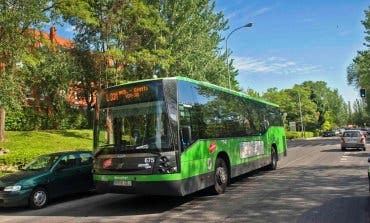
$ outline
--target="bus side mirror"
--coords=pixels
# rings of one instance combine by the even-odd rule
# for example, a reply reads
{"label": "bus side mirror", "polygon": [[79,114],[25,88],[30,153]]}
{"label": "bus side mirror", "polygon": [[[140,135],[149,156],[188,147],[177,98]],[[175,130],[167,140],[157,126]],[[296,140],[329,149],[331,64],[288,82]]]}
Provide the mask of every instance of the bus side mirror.
{"label": "bus side mirror", "polygon": [[184,145],[188,145],[190,144],[192,140],[191,133],[191,128],[190,126],[186,126],[181,128],[182,142]]}

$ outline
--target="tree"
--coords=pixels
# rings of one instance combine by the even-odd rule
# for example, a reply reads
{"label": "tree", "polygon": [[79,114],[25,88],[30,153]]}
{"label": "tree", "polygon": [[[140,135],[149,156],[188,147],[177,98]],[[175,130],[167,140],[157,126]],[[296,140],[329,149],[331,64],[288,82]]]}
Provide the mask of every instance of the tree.
{"label": "tree", "polygon": [[38,48],[36,52],[27,60],[22,70],[26,74],[25,81],[25,85],[32,89],[33,94],[37,96],[33,102],[33,108],[47,117],[46,122],[44,124],[44,128],[51,129],[59,129],[61,124],[60,122],[66,114],[66,107],[68,107],[66,97],[70,85],[76,72],[76,67],[68,50],[61,47],[51,45],[50,43],[45,42],[42,47]]}
{"label": "tree", "polygon": [[320,81],[314,82],[310,81],[306,81],[301,84],[310,91],[310,99],[317,105],[318,122],[315,128],[323,128],[324,122],[326,126],[330,125],[332,128],[344,126],[348,118],[347,112],[347,108],[346,104],[343,99],[338,93],[337,89],[332,90],[328,87],[326,82]]}
{"label": "tree", "polygon": [[[71,16],[67,17],[70,24],[76,27],[77,33],[75,39],[77,46],[81,50],[86,52],[90,51],[97,62],[100,61],[99,68],[95,73],[99,73],[99,76],[104,76],[104,83],[117,84],[123,82],[151,77],[158,72],[159,67],[166,68],[166,59],[162,57],[168,53],[164,48],[165,40],[160,36],[167,31],[163,21],[159,16],[159,11],[146,1],[137,0],[119,1],[108,0],[102,1],[97,0],[93,1],[86,0],[90,7],[91,14],[94,19],[81,19]],[[102,80],[95,80],[99,82]]]}
{"label": "tree", "polygon": [[[102,1],[94,0],[82,0],[89,6],[85,8],[90,13],[83,13],[91,16],[80,17],[65,13],[65,19],[78,30],[75,38],[76,46],[73,52],[79,71],[75,77],[75,82],[78,88],[82,89],[83,95],[81,95],[87,104],[87,108],[88,118],[91,125],[91,115],[90,111],[94,102],[94,94],[102,88],[110,85],[114,85],[134,80],[151,78],[155,75],[160,74],[162,70],[168,69],[169,51],[165,49],[166,40],[162,37],[167,31],[164,21],[159,15],[159,11],[149,1],[135,0],[120,1],[106,0]],[[63,9],[68,12],[68,6]]]}
{"label": "tree", "polygon": [[22,90],[23,76],[20,71],[24,58],[30,55],[35,45],[34,32],[30,31],[30,28],[35,28],[39,27],[44,23],[50,21],[47,16],[48,0],[39,0],[35,1],[19,0],[15,1],[7,0],[2,0],[0,3],[0,90],[0,142],[5,140],[4,132],[5,130],[5,111],[8,109],[14,109],[20,106],[22,102]]}
{"label": "tree", "polygon": [[[365,20],[361,21],[365,29],[365,40],[364,45],[367,49],[360,51],[358,51],[356,57],[354,58],[352,63],[348,66],[347,71],[347,78],[348,84],[352,85],[359,89],[360,88],[364,88],[368,92],[370,92],[370,49],[369,51],[370,43],[370,6],[365,12]],[[366,97],[364,100],[364,105],[367,109],[367,112],[370,113],[370,97]]]}
{"label": "tree", "polygon": [[[157,6],[160,11],[160,15],[166,23],[166,27],[168,28],[168,32],[163,35],[167,41],[167,46],[170,51],[170,61],[168,71],[160,76],[176,76],[180,75],[199,80],[207,81],[225,87],[228,85],[226,61],[226,55],[221,53],[219,47],[222,43],[222,39],[220,35],[220,31],[225,31],[227,27],[227,22],[221,12],[215,12],[215,2],[207,0],[181,1],[162,0],[157,0]],[[237,73],[232,67],[232,63],[230,60],[231,70],[232,89],[239,89],[235,77]]]}
{"label": "tree", "polygon": [[82,0],[35,0],[31,1],[27,0],[1,0],[0,3],[0,141],[4,141],[5,110],[19,108],[23,103],[24,94],[23,90],[25,77],[22,72],[22,67],[29,61],[34,61],[31,58],[39,46],[39,39],[35,38],[38,34],[37,30],[41,30],[47,24],[52,21],[57,21],[61,15],[73,16],[77,18],[88,18],[89,14],[85,7],[89,6]]}
{"label": "tree", "polygon": [[[108,0],[102,1],[87,1],[92,19],[88,17],[83,19],[70,16],[65,17],[70,24],[74,26],[77,31],[75,39],[77,48],[73,51],[80,68],[76,80],[85,93],[84,97],[89,109],[92,105],[91,96],[102,87],[112,84],[118,84],[130,81],[151,78],[155,75],[159,77],[164,77],[181,75],[225,86],[227,82],[225,55],[221,54],[219,46],[222,40],[219,34],[220,31],[225,29],[226,23],[222,14],[213,12],[215,5],[208,0],[184,1],[168,1],[164,0],[158,1],[141,0],[117,1]],[[238,87],[234,78],[236,71],[232,68],[232,79],[234,88]]]}
{"label": "tree", "polygon": [[353,109],[353,123],[358,126],[362,126],[366,123],[367,125],[370,121],[370,115],[366,112],[365,107],[365,102],[363,101],[357,100],[354,102]]}
{"label": "tree", "polygon": [[[299,126],[304,129],[312,130],[314,128],[311,126],[315,126],[317,122],[317,108],[316,104],[312,101],[310,97],[310,93],[309,89],[304,87],[301,85],[296,85],[291,89],[284,89],[279,92],[277,88],[271,88],[262,96],[267,100],[273,102],[279,105],[282,112],[287,113],[286,121],[299,123],[298,127]],[[301,114],[301,109],[302,111],[302,117]]]}
{"label": "tree", "polygon": [[259,98],[261,98],[261,95],[256,91],[250,88],[248,88],[245,92],[246,94],[252,97]]}

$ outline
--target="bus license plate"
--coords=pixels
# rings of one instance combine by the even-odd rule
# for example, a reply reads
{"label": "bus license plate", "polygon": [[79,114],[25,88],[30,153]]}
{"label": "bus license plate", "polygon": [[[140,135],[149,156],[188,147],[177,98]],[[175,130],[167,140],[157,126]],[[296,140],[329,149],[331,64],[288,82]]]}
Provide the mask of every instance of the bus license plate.
{"label": "bus license plate", "polygon": [[114,186],[132,186],[132,181],[119,180],[115,180],[113,183]]}

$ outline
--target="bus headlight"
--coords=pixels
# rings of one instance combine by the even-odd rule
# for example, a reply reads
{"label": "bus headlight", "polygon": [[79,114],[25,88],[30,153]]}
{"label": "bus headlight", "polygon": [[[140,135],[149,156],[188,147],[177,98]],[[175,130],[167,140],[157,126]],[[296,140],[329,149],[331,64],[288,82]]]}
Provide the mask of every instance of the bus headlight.
{"label": "bus headlight", "polygon": [[175,163],[170,160],[165,156],[161,156],[159,160],[159,165],[158,165],[160,174],[161,173],[176,173],[177,171],[177,167]]}

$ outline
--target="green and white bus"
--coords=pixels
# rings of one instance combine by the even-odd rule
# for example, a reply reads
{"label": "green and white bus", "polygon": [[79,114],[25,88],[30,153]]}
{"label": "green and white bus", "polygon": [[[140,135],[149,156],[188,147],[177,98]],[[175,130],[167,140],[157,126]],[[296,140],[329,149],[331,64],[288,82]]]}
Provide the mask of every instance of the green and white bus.
{"label": "green and white bus", "polygon": [[140,81],[108,88],[98,96],[98,101],[96,106],[94,132],[94,178],[98,192],[183,196],[208,187],[217,193],[224,193],[231,178],[265,166],[271,170],[276,169],[277,163],[280,157],[286,154],[286,140],[281,113],[277,105],[211,84],[182,77],[168,78]]}

